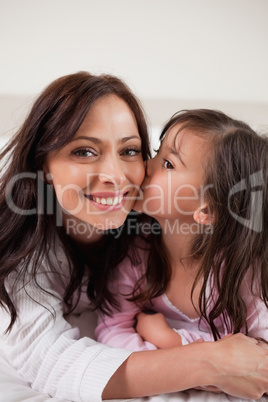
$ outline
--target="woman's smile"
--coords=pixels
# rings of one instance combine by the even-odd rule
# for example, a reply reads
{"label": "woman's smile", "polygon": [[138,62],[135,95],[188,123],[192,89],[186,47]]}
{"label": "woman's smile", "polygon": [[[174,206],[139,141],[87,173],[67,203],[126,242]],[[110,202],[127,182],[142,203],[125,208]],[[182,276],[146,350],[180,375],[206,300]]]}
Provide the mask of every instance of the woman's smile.
{"label": "woman's smile", "polygon": [[91,201],[94,206],[103,210],[111,210],[120,209],[124,206],[128,192],[123,193],[122,191],[121,193],[113,194],[101,193],[89,194],[84,194],[85,197],[90,201]]}

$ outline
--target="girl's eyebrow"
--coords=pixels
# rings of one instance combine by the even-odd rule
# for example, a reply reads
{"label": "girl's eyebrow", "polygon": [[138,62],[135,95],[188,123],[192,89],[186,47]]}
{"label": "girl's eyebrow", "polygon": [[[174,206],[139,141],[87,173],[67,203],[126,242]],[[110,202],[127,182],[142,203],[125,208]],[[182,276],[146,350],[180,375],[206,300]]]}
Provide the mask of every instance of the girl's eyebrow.
{"label": "girl's eyebrow", "polygon": [[169,152],[177,158],[179,159],[179,160],[183,165],[184,166],[186,167],[186,165],[181,157],[181,153],[177,151],[178,150],[174,147],[171,147],[167,150],[169,150]]}
{"label": "girl's eyebrow", "polygon": [[[96,144],[101,144],[103,142],[100,138],[96,137],[80,136],[78,137],[72,138],[70,142],[82,139],[87,140]],[[135,139],[139,140],[141,143],[141,137],[136,135],[132,135],[134,136],[130,136],[121,138],[119,142],[122,143],[124,143],[130,140]]]}

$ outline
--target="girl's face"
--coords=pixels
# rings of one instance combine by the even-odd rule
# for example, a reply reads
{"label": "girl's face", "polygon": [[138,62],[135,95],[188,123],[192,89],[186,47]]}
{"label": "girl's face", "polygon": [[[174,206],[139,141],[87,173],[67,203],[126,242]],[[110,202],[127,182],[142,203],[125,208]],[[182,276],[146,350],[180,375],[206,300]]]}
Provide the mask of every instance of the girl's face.
{"label": "girl's face", "polygon": [[137,201],[135,205],[135,210],[144,212],[148,215],[153,217],[161,223],[162,219],[171,221],[179,219],[180,222],[186,222],[193,221],[193,213],[203,204],[205,189],[203,188],[204,178],[204,164],[209,154],[208,141],[197,135],[186,130],[178,134],[179,125],[172,127],[165,137],[156,156],[147,162],[146,176],[142,186],[143,194]]}
{"label": "girl's face", "polygon": [[58,202],[63,210],[68,216],[68,225],[72,225],[72,220],[81,221],[80,230],[86,224],[94,226],[100,230],[106,230],[110,228],[116,228],[122,225],[133,206],[140,186],[144,178],[145,170],[141,152],[142,142],[133,112],[123,100],[114,95],[110,95],[99,99],[94,103],[77,132],[70,142],[60,150],[50,153],[47,158],[44,167],[47,179],[53,184]]}

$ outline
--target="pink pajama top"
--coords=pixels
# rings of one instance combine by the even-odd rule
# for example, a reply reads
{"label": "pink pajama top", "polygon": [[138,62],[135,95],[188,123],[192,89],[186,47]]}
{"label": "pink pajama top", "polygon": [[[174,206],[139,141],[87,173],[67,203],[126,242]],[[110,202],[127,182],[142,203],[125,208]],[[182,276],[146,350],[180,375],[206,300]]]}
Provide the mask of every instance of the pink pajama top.
{"label": "pink pajama top", "polygon": [[[140,250],[141,263],[135,267],[127,257],[118,267],[116,275],[110,284],[110,288],[120,306],[119,311],[114,307],[111,317],[101,314],[99,315],[98,324],[95,333],[98,341],[113,347],[120,347],[134,351],[157,349],[154,345],[148,342],[145,342],[135,330],[135,316],[140,310],[136,304],[127,300],[125,295],[129,295],[132,291],[136,282],[144,272],[147,258],[147,251]],[[151,303],[147,303],[144,307],[152,311],[162,313],[171,327],[181,336],[183,346],[200,338],[202,338],[206,341],[213,341],[213,337],[207,323],[203,320],[200,322],[199,318],[192,319],[188,317],[176,308],[170,301],[165,293],[151,300]],[[248,335],[252,337],[260,337],[268,340],[268,309],[260,298],[252,294],[250,287],[249,274],[245,279],[241,289],[244,300],[247,306],[247,313]],[[215,323],[220,333],[221,337],[227,334],[220,316]],[[207,290],[208,296],[214,290],[209,286]],[[214,289],[215,300],[217,295]]]}

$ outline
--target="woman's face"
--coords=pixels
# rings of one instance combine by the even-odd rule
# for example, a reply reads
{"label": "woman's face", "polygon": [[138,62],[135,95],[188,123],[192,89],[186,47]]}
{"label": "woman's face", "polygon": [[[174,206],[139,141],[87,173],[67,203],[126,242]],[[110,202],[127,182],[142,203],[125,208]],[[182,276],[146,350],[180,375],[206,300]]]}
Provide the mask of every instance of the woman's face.
{"label": "woman's face", "polygon": [[49,154],[44,165],[44,170],[48,178],[53,184],[58,201],[64,213],[68,214],[68,225],[72,225],[72,221],[81,222],[80,230],[86,224],[102,230],[121,227],[133,206],[140,186],[144,178],[145,170],[141,152],[142,146],[142,141],[138,131],[136,120],[133,113],[127,104],[121,99],[114,95],[110,95],[99,99],[94,103],[77,132],[70,142],[61,149]]}
{"label": "woman's face", "polygon": [[176,125],[170,129],[163,141],[156,156],[147,162],[146,176],[142,186],[143,194],[136,203],[134,209],[145,213],[157,219],[160,223],[164,220],[174,221],[179,219],[180,222],[188,222],[193,221],[193,215],[196,210],[204,202],[205,188],[203,187],[204,179],[204,165],[209,154],[208,141],[203,138],[188,131],[177,134],[180,125]]}

